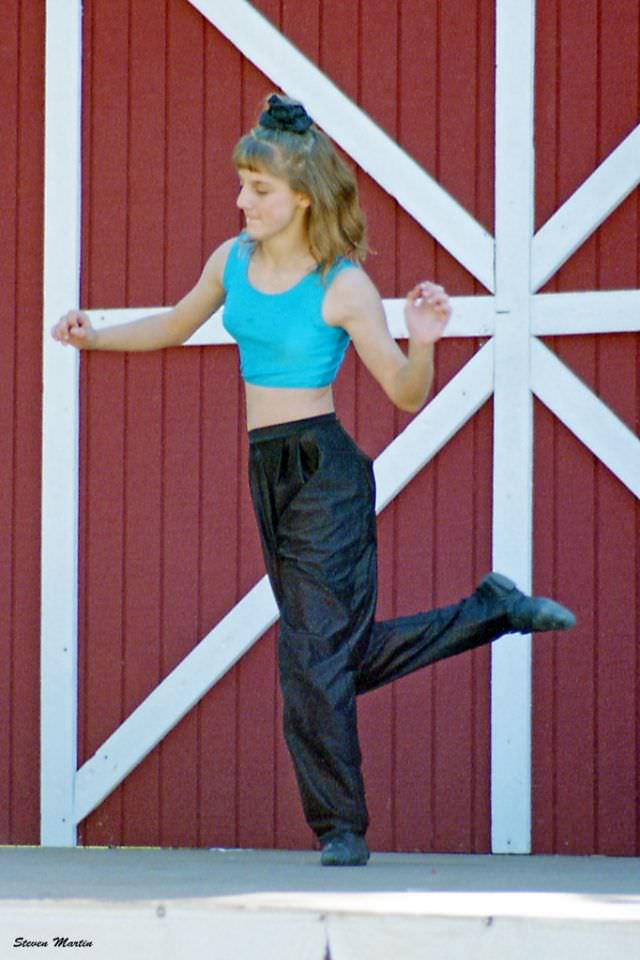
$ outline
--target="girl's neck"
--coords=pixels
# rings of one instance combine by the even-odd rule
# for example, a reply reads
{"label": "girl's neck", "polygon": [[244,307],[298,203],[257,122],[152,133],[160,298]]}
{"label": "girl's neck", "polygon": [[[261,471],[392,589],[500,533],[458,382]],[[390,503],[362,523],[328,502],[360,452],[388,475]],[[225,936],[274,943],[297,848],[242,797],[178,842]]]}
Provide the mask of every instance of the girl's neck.
{"label": "girl's neck", "polygon": [[313,260],[309,245],[306,223],[301,216],[292,222],[288,228],[270,237],[258,242],[256,249],[265,268],[277,272],[287,271],[308,263]]}
{"label": "girl's neck", "polygon": [[261,266],[269,272],[278,273],[285,273],[296,272],[300,269],[312,266],[315,262],[307,243],[302,241],[294,242],[287,238],[274,237],[266,241],[259,242],[256,246],[256,250]]}

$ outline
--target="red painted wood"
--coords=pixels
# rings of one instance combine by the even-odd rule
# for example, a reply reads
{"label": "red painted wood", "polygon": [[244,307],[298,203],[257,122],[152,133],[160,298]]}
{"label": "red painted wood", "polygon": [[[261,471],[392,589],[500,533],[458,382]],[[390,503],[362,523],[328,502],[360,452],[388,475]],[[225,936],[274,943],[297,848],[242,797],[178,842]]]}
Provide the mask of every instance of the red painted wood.
{"label": "red painted wood", "polygon": [[[238,532],[239,493],[234,481],[239,469],[239,426],[241,402],[237,379],[235,348],[204,351],[202,384],[204,400],[202,427],[201,545],[199,634],[203,636],[234,604],[238,595],[237,583],[240,546]],[[236,792],[237,762],[237,674],[232,672],[207,696],[200,709],[199,773],[200,789],[200,843],[220,846],[237,844]]]}
{"label": "red painted wood", "polygon": [[[0,654],[6,667],[0,679],[0,716],[3,730],[12,730],[14,722],[13,673],[14,645],[12,640],[15,616],[13,565],[11,561],[15,538],[14,515],[13,507],[16,481],[15,448],[15,372],[17,360],[16,325],[16,278],[18,238],[18,198],[13,186],[18,180],[18,94],[19,88],[18,65],[18,9],[15,3],[9,12],[5,42],[0,45],[0,68],[7,79],[0,90],[0,110],[7,119],[7,135],[0,161],[0,204],[5,225],[5,241],[0,247],[0,276],[6,295],[2,300],[0,317],[5,335],[4,348],[0,353],[0,431],[0,612],[2,627],[0,631]],[[0,832],[4,838],[12,834],[13,798],[10,784],[12,760],[11,738],[5,736],[0,743],[0,780],[1,784]]]}
{"label": "red painted wood", "polygon": [[39,690],[37,679],[39,660],[39,599],[41,430],[38,403],[41,381],[40,345],[42,308],[42,188],[43,114],[42,103],[44,24],[43,10],[11,2],[3,11],[6,21],[0,45],[0,72],[3,78],[0,105],[6,125],[0,157],[0,208],[4,228],[0,265],[0,276],[3,292],[0,314],[3,342],[0,361],[0,646],[4,667],[0,688],[0,719],[5,733],[0,751],[0,837],[7,843],[32,843],[39,833],[38,767],[39,761]]}
{"label": "red painted wood", "polygon": [[[161,679],[160,641],[162,617],[163,481],[161,470],[163,460],[164,360],[160,353],[128,357],[126,367],[125,420],[124,531],[125,554],[124,558],[123,639],[126,668],[123,679],[122,707],[125,717],[139,705]],[[142,306],[161,303],[164,299],[165,150],[164,135],[166,21],[163,6],[132,4],[129,11],[128,42],[131,54],[128,66],[128,184],[129,202],[126,279],[128,304]],[[158,800],[161,778],[160,753],[156,751],[128,777],[122,789],[122,842],[133,845],[154,845],[159,841],[161,822]],[[157,170],[158,176],[149,176],[149,170]]]}
{"label": "red painted wood", "polygon": [[[80,635],[80,754],[86,758],[264,572],[245,479],[246,443],[242,395],[234,348],[191,349],[144,356],[89,356],[82,360]],[[211,249],[238,230],[236,179],[228,157],[240,133],[252,123],[271,84],[183,0],[84,5],[85,62],[82,303],[90,307],[170,303],[192,285]],[[539,852],[637,854],[640,848],[638,730],[640,707],[636,645],[640,615],[640,506],[541,405],[536,404],[534,585],[576,606],[580,625],[573,635],[534,640],[534,848]],[[38,842],[38,696],[40,397],[39,351],[42,259],[42,9],[11,2],[0,47],[3,116],[9,118],[0,157],[0,202],[6,234],[0,257],[4,348],[0,356],[0,639],[7,668],[0,683],[0,718],[10,733],[0,747],[0,840]],[[255,4],[491,231],[493,218],[493,3],[489,0],[365,5],[326,0],[260,0]],[[302,847],[311,845],[281,734],[274,631],[270,631],[81,827],[81,842]],[[371,842],[377,849],[481,851],[489,847],[489,653],[482,651],[444,664],[361,700],[360,717],[372,819]],[[536,222],[539,227],[638,122],[638,5],[603,5],[594,0],[540,0],[537,11]],[[491,404],[486,406],[380,517],[380,616],[396,615],[466,594],[489,564],[491,527]],[[358,172],[374,250],[366,266],[385,296],[401,296],[418,277],[434,276],[458,294],[481,292],[478,284],[367,177]],[[637,433],[640,426],[640,336],[552,338],[548,345]],[[640,286],[639,197],[636,190],[547,286],[552,290],[620,289]],[[351,354],[335,390],[342,420],[372,456],[378,453],[409,419],[394,411]],[[465,341],[440,344],[436,388],[440,389],[479,345]]]}
{"label": "red painted wood", "polygon": [[[488,751],[488,719],[475,709],[473,690],[476,677],[474,672],[483,661],[486,679],[486,662],[470,656],[437,665],[434,670],[432,690],[435,725],[432,736],[433,762],[433,845],[435,849],[473,849],[472,834],[486,832],[487,798],[488,782],[484,782],[484,802],[477,796],[476,761]],[[481,516],[472,494],[472,487],[475,483],[474,461],[486,462],[490,454],[490,444],[485,437],[479,450],[473,442],[474,424],[468,424],[447,446],[438,457],[436,465],[434,514],[432,535],[434,600],[437,605],[450,603],[469,593],[481,575],[489,567],[486,548],[481,568],[477,568],[475,518]],[[447,344],[448,351],[440,351],[440,367],[450,364],[449,371],[457,369],[471,354],[473,347],[463,342]],[[472,810],[477,799],[480,806]]]}
{"label": "red painted wood", "polygon": [[[203,635],[231,608],[239,597],[238,580],[242,547],[240,535],[240,490],[235,478],[244,474],[240,448],[244,421],[235,347],[203,351],[201,386],[203,393],[201,450],[202,481],[200,494],[202,511],[199,634]],[[220,77],[225,76],[232,89],[240,89],[243,65],[239,53],[214,30],[205,29],[205,97],[202,261],[225,235],[234,235],[241,221],[234,201],[236,182],[230,174],[229,149],[242,132],[242,120],[237,112],[229,111],[224,97],[220,95]],[[198,845],[235,846],[239,843],[237,790],[238,766],[238,670],[227,675],[209,694],[199,707],[199,751],[197,760],[200,796]]]}
{"label": "red painted wood", "polygon": [[[236,137],[254,117],[271,85],[210,29],[201,30],[196,17],[171,6],[166,23],[157,15],[147,35],[128,19],[127,44],[143,44],[150,72],[132,70],[126,85],[130,111],[124,138],[130,167],[111,218],[130,208],[125,244],[110,252],[130,303],[158,297],[159,273],[165,300],[178,296],[194,279],[209,248],[237,229],[233,172],[225,164]],[[146,558],[145,577],[163,583],[154,614],[145,617],[129,599],[130,633],[142,633],[145,618],[164,637],[162,675],[261,573],[262,567],[244,481],[217,534],[202,523],[204,498],[211,497],[213,513],[228,500],[205,483],[211,440],[217,436],[219,394],[209,383],[213,351],[189,351],[186,357],[148,358],[148,369],[127,361],[122,387],[127,415],[125,467],[127,568],[135,569],[135,555]],[[492,217],[493,10],[480,0],[470,17],[468,5],[403,5],[400,19],[394,4],[381,4],[374,19],[360,17],[356,8],[316,2],[293,6],[265,1],[258,6],[490,228]],[[303,846],[309,843],[280,731],[274,636],[272,631],[178,728],[125,787],[126,813],[115,805],[128,837],[150,837],[156,829],[162,842]],[[371,843],[379,848],[481,850],[489,847],[488,652],[439,667],[363,700],[360,712],[372,817]],[[450,599],[467,591],[489,563],[491,426],[488,406],[384,514],[380,521],[381,616]],[[550,849],[585,849],[607,830],[597,819],[586,779],[569,758],[587,753],[594,769],[598,737],[613,741],[638,708],[627,693],[623,721],[616,723],[601,705],[616,685],[616,675],[602,670],[593,639],[579,670],[568,645],[536,645],[536,659],[553,672],[552,682],[536,671],[536,702],[555,710],[562,748],[551,771],[536,746],[536,836]],[[552,447],[551,476],[538,470],[543,490],[548,485],[558,542],[538,549],[537,579],[568,597],[578,579],[582,606],[597,577],[574,572],[590,553],[596,566],[592,525],[575,537],[577,498],[564,517],[561,494],[565,484],[588,463],[592,479],[585,485],[582,512],[587,516],[596,498],[613,496],[588,455],[539,412],[541,450]],[[457,293],[473,292],[478,286],[362,173],[361,192],[370,218],[374,251],[368,267],[385,295],[401,295],[418,275],[434,274]],[[551,211],[587,175],[583,137],[596,136],[584,93],[598,80],[590,67],[543,107],[554,136],[540,139],[540,155],[557,166],[555,177],[541,181],[539,209]],[[377,453],[406,420],[389,409],[366,373],[350,358],[335,392],[344,421],[371,454]],[[159,551],[160,574],[144,552],[143,496],[136,500],[144,459],[134,469],[134,452],[149,430],[164,466],[148,478],[150,494],[162,500],[163,519],[151,523],[148,552]],[[245,458],[240,392],[231,356],[226,356],[221,387],[225,396],[224,449],[231,445],[231,470]],[[152,389],[164,384],[162,404],[173,395],[199,423],[182,432],[165,409],[158,424],[148,409],[137,441],[132,410],[142,402],[147,376]],[[604,281],[604,259],[595,242],[562,271],[563,289]],[[621,355],[574,344],[563,347],[568,361],[592,378]],[[449,344],[440,347],[440,385],[466,360],[474,346]],[[558,27],[566,38],[566,8],[540,21],[539,48],[547,59]],[[220,106],[217,65],[242,93],[239,114]],[[226,544],[223,594],[208,612],[207,578],[218,580],[217,535]],[[602,762],[601,809],[614,808],[619,786],[613,765]],[[631,199],[608,225],[621,244],[638,212]],[[126,710],[144,691],[144,670],[125,667]],[[90,215],[114,203],[113,185],[95,162],[92,176],[103,179]],[[197,474],[177,481],[166,462],[198,461]],[[554,75],[575,70],[575,52],[564,44]],[[635,418],[621,391],[608,400],[629,422]],[[600,44],[592,22],[577,31],[580,44]],[[101,231],[105,250],[108,232],[103,227],[95,229],[89,266],[96,264]],[[418,31],[430,46],[422,59],[411,56]],[[626,745],[625,796],[635,775],[628,758],[634,749]],[[102,837],[113,830],[106,803],[100,813]],[[634,259],[631,252],[612,280],[619,286]],[[542,538],[547,514],[537,511],[537,545]],[[143,808],[154,810],[143,828],[134,826]],[[606,843],[624,848],[630,839],[607,835]],[[164,154],[147,145],[163,132]],[[582,96],[582,114],[575,118],[570,102]],[[175,69],[190,51],[188,76]],[[547,720],[538,711],[535,723],[549,736]],[[578,803],[587,813],[576,821],[569,813]],[[554,824],[539,821],[543,810],[553,810]],[[143,641],[130,638],[130,660]],[[617,677],[628,674],[630,664],[624,660]],[[205,580],[203,550],[209,558]]]}
{"label": "red painted wood", "polygon": [[[79,651],[80,701],[80,760],[90,756],[124,718],[121,701],[125,670],[123,643],[123,520],[126,358],[117,355],[95,356],[82,357],[85,412],[83,426],[83,482],[81,492],[81,577]],[[108,11],[99,5],[85,11],[85,84],[90,90],[90,114],[85,113],[85,153],[83,195],[92,199],[85,209],[85,248],[92,252],[83,268],[83,303],[90,306],[96,303],[123,302],[126,296],[127,215],[125,198],[127,189],[127,100],[128,8],[123,0]],[[84,824],[80,835],[85,843],[111,844],[119,842],[122,826],[122,795],[114,793]],[[106,31],[111,39],[107,46],[101,41]]]}
{"label": "red painted wood", "polygon": [[[363,768],[367,789],[370,820],[369,840],[374,849],[390,848],[394,816],[393,795],[394,690],[387,687],[361,699],[358,705],[359,728],[364,761]],[[387,1],[376,6],[376,16],[360,16],[358,33],[360,50],[358,96],[361,106],[387,130],[395,132],[397,120],[396,88],[398,67],[398,50],[396,17],[391,3]],[[371,243],[377,254],[372,260],[372,270],[378,283],[390,290],[395,288],[396,270],[394,252],[397,240],[396,204],[367,178],[360,178],[361,197],[371,225]],[[395,433],[395,413],[378,386],[372,382],[368,373],[357,364],[354,369],[355,405],[355,437],[370,455],[375,455],[391,441]],[[395,583],[393,564],[395,545],[395,505],[390,505],[378,526],[379,587],[377,617],[384,618],[394,615]]]}
{"label": "red painted wood", "polygon": [[[276,817],[276,772],[274,763],[278,729],[276,706],[276,675],[275,634],[273,629],[257,643],[237,667],[237,765],[236,799],[238,845],[253,847],[269,847],[274,845]],[[240,438],[241,483],[239,493],[240,520],[238,530],[240,541],[240,560],[238,572],[238,588],[242,594],[255,584],[264,574],[246,481],[247,444],[244,429]],[[273,87],[250,63],[244,61],[242,67],[242,109],[243,127],[253,125],[264,98]],[[264,0],[259,5],[260,11],[274,20],[279,17],[279,4],[273,0]],[[236,185],[235,172],[232,181]]]}
{"label": "red painted wood", "polygon": [[13,641],[15,621],[14,597],[15,587],[15,569],[12,559],[16,536],[14,509],[15,490],[18,482],[15,458],[16,426],[15,418],[16,406],[15,383],[17,359],[17,292],[18,248],[20,244],[18,195],[15,189],[19,173],[19,97],[21,92],[19,66],[19,9],[16,3],[7,12],[7,30],[0,47],[0,69],[7,82],[0,85],[0,106],[7,121],[6,139],[0,157],[0,202],[6,233],[6,242],[0,246],[0,276],[5,294],[0,305],[1,328],[6,331],[5,347],[0,353],[0,513],[0,651],[5,668],[0,679],[0,721],[2,729],[11,733],[0,741],[0,797],[0,834],[6,838],[12,837],[15,799],[11,786],[14,760],[13,740],[15,699],[14,694],[14,662],[19,653]]}
{"label": "red painted wood", "polygon": [[[87,293],[93,305],[171,301],[193,282],[210,248],[237,230],[239,220],[234,205],[235,177],[227,159],[237,137],[254,118],[271,84],[183,5],[169,5],[166,21],[155,11],[148,32],[141,29],[145,3],[127,18],[122,10],[114,47],[95,55],[89,97],[100,80],[100,56],[116,65],[127,112],[113,119],[118,147],[127,157],[127,172],[110,178],[92,158],[87,239]],[[221,575],[216,536],[205,522],[204,497],[223,505],[234,487],[207,488],[205,463],[213,464],[208,446],[217,435],[220,395],[207,376],[217,350],[169,352],[165,358],[128,358],[117,386],[124,412],[123,521],[111,530],[108,565],[125,577],[123,609],[116,614],[127,624],[122,676],[113,668],[117,708],[125,713],[264,572],[244,476],[246,448],[238,377],[227,363],[221,388],[234,399],[225,407],[224,444],[232,444],[231,470],[241,469],[238,488],[220,532],[234,568],[224,570],[224,599],[205,617],[206,589],[201,579],[203,542],[209,552],[208,578]],[[155,830],[160,843],[306,846],[310,844],[282,735],[273,630],[144,763],[112,801],[90,818],[93,843],[112,835],[118,815],[129,842],[148,842]],[[471,657],[425,681],[434,687],[428,734],[412,722],[400,690],[384,690],[361,701],[360,717],[372,819],[371,843],[378,848],[486,847],[488,782],[487,659]],[[443,100],[427,119],[404,105],[402,92],[415,91],[420,72],[413,55],[416,30],[425,26],[425,12],[417,6],[398,17],[397,4],[381,4],[373,19],[341,4],[337,21],[331,3],[282,4],[264,0],[257,7],[341,83],[384,128],[425,156],[425,129],[431,142],[432,174],[463,142],[472,144],[486,106],[480,94],[460,107],[455,90],[443,97],[443,62],[450,56],[443,32],[435,41],[427,88]],[[424,526],[428,577],[409,574],[403,556],[414,552],[414,517],[392,504],[380,521],[380,616],[391,616],[430,602],[447,602],[472,588],[481,549],[474,546],[476,495],[468,494],[464,511],[446,493],[450,477],[490,471],[490,446],[471,424],[433,474],[442,477]],[[372,180],[359,173],[362,197],[371,225],[370,272],[385,295],[400,295],[420,276],[437,276],[469,293],[476,286]],[[351,356],[335,390],[342,419],[371,455],[379,453],[408,419],[394,412],[370,377]],[[417,778],[397,779],[401,744],[406,738],[406,764],[427,735],[431,746],[424,791],[433,801],[430,830],[417,836],[404,828],[407,806],[424,822],[424,803],[416,802]],[[449,187],[472,205],[480,202],[475,167],[454,160]],[[461,47],[474,76],[491,72],[492,50],[467,29]],[[441,385],[472,355],[473,345],[442,346]],[[216,86],[222,68],[241,92],[239,114],[221,105]],[[107,254],[106,204],[112,218],[126,216],[119,245]],[[456,525],[454,540],[464,547],[440,556],[441,526]],[[107,573],[94,559],[85,587],[87,598]],[[410,489],[419,502],[434,482],[427,476],[414,479]],[[151,583],[143,607],[135,605],[136,579]],[[96,92],[97,122],[115,107]],[[464,130],[442,113],[455,103],[456,114],[464,113]],[[104,405],[113,386],[106,379],[95,387]],[[142,484],[146,468],[151,505],[146,514]],[[446,14],[452,28],[462,21],[462,7]],[[161,413],[144,397],[145,385],[156,396]],[[357,41],[356,56],[346,56],[346,38]],[[451,783],[460,803],[454,812],[449,801]],[[103,276],[100,256],[108,256],[112,263]],[[155,651],[150,658],[139,658],[150,642]],[[109,269],[120,284],[108,287]],[[99,135],[91,133],[93,159]],[[187,73],[173,66],[187,59]],[[450,145],[438,152],[439,136]],[[145,403],[139,424],[134,412]],[[161,139],[163,151],[147,142]],[[184,462],[195,466],[185,477]]]}
{"label": "red painted wood", "polygon": [[[538,852],[636,854],[640,835],[636,800],[640,771],[636,735],[639,705],[637,648],[639,593],[638,502],[546,410],[536,407],[535,564],[537,589],[558,594],[578,610],[579,625],[571,636],[537,641],[534,650],[534,749],[533,794],[534,849]],[[637,123],[637,49],[639,24],[637,5],[628,3],[606,14],[598,4],[554,3],[548,0],[538,12],[537,145],[537,221],[540,226]],[[637,434],[640,420],[640,398],[638,390],[639,335],[561,338],[548,343],[568,366]],[[633,289],[640,281],[637,245],[639,198],[636,190],[547,285],[550,290]]]}
{"label": "red painted wood", "polygon": [[[598,649],[597,672],[598,694],[596,718],[597,751],[596,756],[597,794],[596,807],[597,847],[603,854],[622,855],[640,851],[640,819],[637,801],[640,773],[638,738],[640,707],[637,641],[640,629],[640,504],[603,468],[598,469],[596,490],[599,524],[596,551],[599,585],[596,628]],[[640,21],[637,5],[629,4],[617,12],[617,16],[601,19],[599,91],[599,161],[633,128],[638,116],[638,83],[634,91],[623,63],[634,65],[638,81],[637,49],[640,42]],[[640,336],[601,337],[598,346],[596,391],[606,404],[638,435],[640,431]],[[640,285],[640,258],[629,238],[640,235],[640,193],[637,189],[598,233],[598,282],[605,290]]]}

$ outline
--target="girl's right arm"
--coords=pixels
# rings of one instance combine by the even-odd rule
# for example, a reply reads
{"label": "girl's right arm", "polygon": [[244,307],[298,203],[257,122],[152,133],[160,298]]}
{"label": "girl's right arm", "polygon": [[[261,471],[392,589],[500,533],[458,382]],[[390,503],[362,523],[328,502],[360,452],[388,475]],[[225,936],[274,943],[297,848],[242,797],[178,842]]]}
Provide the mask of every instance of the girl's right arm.
{"label": "girl's right arm", "polygon": [[183,344],[222,304],[225,296],[222,280],[224,268],[233,239],[225,242],[210,256],[196,285],[169,311],[145,317],[125,324],[108,327],[97,330],[93,328],[87,314],[78,310],[71,310],[54,326],[51,332],[54,339],[66,345],[71,345],[79,349],[122,351],[150,351]]}

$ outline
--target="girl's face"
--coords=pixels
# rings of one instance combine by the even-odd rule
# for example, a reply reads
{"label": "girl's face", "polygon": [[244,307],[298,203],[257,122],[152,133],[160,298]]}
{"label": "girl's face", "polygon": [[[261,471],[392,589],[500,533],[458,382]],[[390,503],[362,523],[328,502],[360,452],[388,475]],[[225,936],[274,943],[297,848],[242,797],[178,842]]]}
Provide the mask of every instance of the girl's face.
{"label": "girl's face", "polygon": [[258,242],[267,240],[293,227],[297,228],[303,221],[309,205],[309,198],[293,191],[286,180],[262,171],[254,171],[244,168],[238,170],[241,185],[236,204],[244,214],[246,232],[250,240]]}

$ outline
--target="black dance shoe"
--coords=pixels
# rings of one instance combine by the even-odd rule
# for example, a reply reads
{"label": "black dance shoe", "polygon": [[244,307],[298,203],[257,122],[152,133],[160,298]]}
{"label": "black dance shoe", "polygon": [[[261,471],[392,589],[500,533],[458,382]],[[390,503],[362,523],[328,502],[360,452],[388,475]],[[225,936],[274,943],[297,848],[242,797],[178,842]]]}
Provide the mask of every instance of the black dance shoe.
{"label": "black dance shoe", "polygon": [[321,856],[321,865],[326,866],[364,866],[368,862],[370,854],[364,837],[349,831],[346,831],[335,835],[327,841],[323,848]]}
{"label": "black dance shoe", "polygon": [[514,630],[523,633],[570,629],[576,624],[576,618],[572,611],[552,599],[541,597],[533,597],[521,592],[513,581],[500,573],[492,572],[483,579],[478,588],[481,593],[492,598],[507,616]]}

